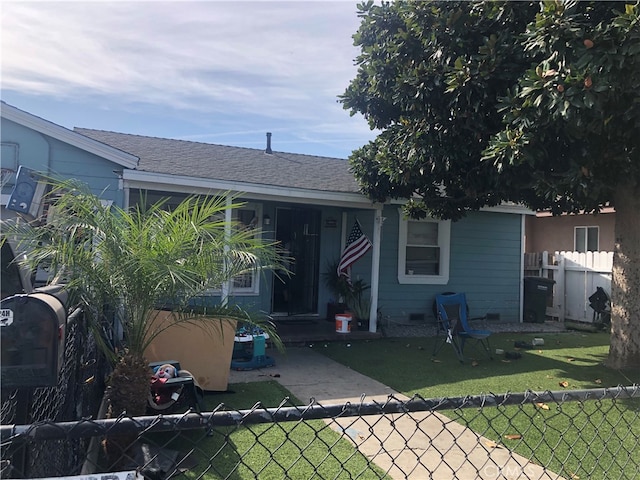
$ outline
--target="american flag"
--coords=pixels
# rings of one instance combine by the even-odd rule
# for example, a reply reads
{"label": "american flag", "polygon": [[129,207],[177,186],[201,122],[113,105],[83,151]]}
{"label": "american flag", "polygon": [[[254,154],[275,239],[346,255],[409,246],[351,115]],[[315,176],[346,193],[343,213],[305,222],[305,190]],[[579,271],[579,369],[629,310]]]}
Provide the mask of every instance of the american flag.
{"label": "american flag", "polygon": [[371,242],[362,231],[358,220],[356,220],[349,236],[347,240],[347,244],[344,251],[341,256],[337,271],[338,276],[345,276],[350,281],[350,266],[367,253],[367,252],[372,246]]}

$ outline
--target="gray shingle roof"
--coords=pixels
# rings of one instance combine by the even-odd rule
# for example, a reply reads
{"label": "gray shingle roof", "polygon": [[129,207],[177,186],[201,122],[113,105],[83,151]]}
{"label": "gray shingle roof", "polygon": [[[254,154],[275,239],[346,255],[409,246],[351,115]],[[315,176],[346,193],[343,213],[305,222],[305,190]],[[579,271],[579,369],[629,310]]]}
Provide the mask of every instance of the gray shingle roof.
{"label": "gray shingle roof", "polygon": [[136,156],[140,159],[137,170],[154,173],[264,185],[334,192],[343,192],[350,193],[359,191],[356,181],[349,171],[348,162],[344,159],[278,152],[267,154],[262,150],[152,137],[80,128],[74,128],[75,132]]}

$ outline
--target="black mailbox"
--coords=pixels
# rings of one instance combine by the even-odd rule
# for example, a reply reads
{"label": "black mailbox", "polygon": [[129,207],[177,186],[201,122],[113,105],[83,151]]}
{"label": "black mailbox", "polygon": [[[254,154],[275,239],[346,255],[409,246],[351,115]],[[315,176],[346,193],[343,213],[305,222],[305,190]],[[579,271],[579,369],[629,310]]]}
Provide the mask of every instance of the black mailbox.
{"label": "black mailbox", "polygon": [[39,387],[56,386],[60,370],[63,363],[67,316],[64,301],[51,293],[35,292],[34,293],[14,295],[0,301],[1,387],[6,388]]}

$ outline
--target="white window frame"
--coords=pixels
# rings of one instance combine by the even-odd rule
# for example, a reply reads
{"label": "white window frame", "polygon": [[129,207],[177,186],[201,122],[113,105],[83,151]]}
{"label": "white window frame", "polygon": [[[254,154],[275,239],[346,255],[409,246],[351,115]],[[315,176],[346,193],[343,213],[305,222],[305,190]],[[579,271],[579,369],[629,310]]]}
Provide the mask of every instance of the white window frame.
{"label": "white window frame", "polygon": [[[591,251],[599,251],[600,247],[599,242],[599,226],[593,226],[579,225],[574,227],[574,251],[585,253]],[[595,229],[597,234],[596,239],[597,244],[595,250],[589,250],[588,247],[589,230],[593,230],[591,229]],[[584,251],[578,250],[577,246],[578,234],[578,229],[584,229],[583,233],[584,237],[583,239],[585,248]]]}
{"label": "white window frame", "polygon": [[[233,280],[230,283],[230,289],[229,294],[239,296],[256,296],[260,294],[260,272],[252,272],[252,287],[235,287]],[[257,224],[252,226],[254,228],[262,228],[262,214],[263,208],[261,204],[247,202],[239,208],[234,208],[232,211],[232,221],[238,221],[238,210],[254,210],[257,221]],[[207,294],[214,295],[221,295],[223,290],[219,287],[214,289],[209,290]]]}
{"label": "white window frame", "polygon": [[[451,224],[451,220],[440,220],[432,218],[427,218],[419,220],[411,219],[406,218],[401,210],[399,218],[398,264],[398,282],[401,284],[432,284],[443,285],[448,283],[450,271],[450,254]],[[439,269],[440,273],[437,275],[410,275],[406,273],[406,253],[408,233],[408,226],[409,222],[429,222],[438,223],[438,247],[440,248]]]}

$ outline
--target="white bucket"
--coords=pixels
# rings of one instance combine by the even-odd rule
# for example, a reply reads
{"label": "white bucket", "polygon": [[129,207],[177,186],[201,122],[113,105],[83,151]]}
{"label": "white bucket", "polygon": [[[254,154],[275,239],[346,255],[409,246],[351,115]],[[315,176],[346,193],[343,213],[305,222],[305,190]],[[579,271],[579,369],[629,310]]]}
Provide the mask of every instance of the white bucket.
{"label": "white bucket", "polygon": [[339,314],[335,315],[336,327],[336,333],[349,333],[351,330],[351,325],[352,315],[347,313],[342,313],[344,314]]}

